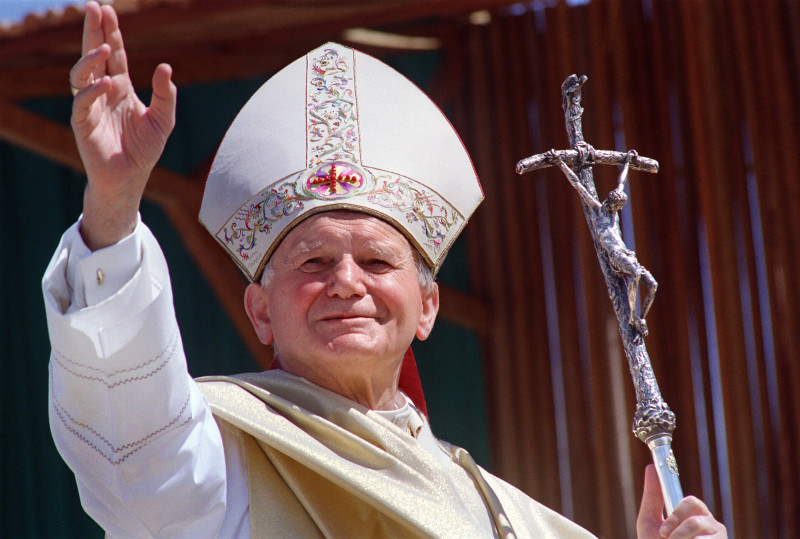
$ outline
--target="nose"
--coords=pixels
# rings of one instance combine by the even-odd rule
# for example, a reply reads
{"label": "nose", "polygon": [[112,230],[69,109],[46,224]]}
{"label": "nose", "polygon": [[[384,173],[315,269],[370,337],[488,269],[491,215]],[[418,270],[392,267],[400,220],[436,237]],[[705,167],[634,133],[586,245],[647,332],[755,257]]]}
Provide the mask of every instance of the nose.
{"label": "nose", "polygon": [[364,281],[363,269],[351,258],[344,258],[336,263],[333,268],[328,287],[328,294],[331,298],[336,296],[345,299],[355,296],[363,296],[366,292]]}

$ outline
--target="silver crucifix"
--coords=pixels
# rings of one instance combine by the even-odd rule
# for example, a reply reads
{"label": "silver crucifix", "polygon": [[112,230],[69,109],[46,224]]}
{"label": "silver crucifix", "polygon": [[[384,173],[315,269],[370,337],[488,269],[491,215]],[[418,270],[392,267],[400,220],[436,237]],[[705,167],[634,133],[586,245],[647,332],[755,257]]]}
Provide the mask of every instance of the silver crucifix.
{"label": "silver crucifix", "polygon": [[[572,150],[553,150],[521,160],[515,168],[518,174],[550,166],[558,166],[578,192],[617,319],[622,340],[635,388],[637,403],[632,430],[651,450],[660,481],[668,515],[683,497],[675,458],[671,448],[672,436],[675,426],[675,416],[662,398],[644,342],[648,330],[645,318],[653,302],[657,286],[655,279],[638,261],[634,252],[627,248],[621,236],[618,213],[628,200],[624,190],[630,168],[654,173],[658,171],[658,162],[639,156],[635,151],[623,152],[595,150],[584,141],[582,129],[581,89],[588,77],[570,75],[561,86],[567,132]],[[596,192],[592,169],[594,164],[610,164],[623,165],[616,187],[602,203]],[[637,310],[637,296],[640,285],[644,290],[641,308]]]}

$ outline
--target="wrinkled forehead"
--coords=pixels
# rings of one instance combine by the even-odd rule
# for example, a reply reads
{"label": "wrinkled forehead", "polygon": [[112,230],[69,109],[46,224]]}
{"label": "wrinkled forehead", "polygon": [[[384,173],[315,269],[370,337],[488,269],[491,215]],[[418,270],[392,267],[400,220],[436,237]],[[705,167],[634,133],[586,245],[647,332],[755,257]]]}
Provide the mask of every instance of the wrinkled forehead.
{"label": "wrinkled forehead", "polygon": [[382,219],[366,213],[348,210],[331,210],[314,214],[293,227],[280,242],[273,253],[272,258],[281,258],[334,246],[330,239],[345,238],[357,244],[353,246],[375,254],[391,254],[397,256],[419,253],[400,229]]}

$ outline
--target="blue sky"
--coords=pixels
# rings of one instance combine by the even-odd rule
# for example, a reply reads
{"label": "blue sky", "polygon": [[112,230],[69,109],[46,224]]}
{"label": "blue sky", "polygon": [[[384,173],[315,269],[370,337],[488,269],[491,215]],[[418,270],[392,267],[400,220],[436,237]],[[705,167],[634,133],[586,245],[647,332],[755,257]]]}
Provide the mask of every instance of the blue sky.
{"label": "blue sky", "polygon": [[0,20],[16,22],[21,21],[26,14],[37,11],[42,11],[71,4],[82,4],[84,0],[0,0]]}

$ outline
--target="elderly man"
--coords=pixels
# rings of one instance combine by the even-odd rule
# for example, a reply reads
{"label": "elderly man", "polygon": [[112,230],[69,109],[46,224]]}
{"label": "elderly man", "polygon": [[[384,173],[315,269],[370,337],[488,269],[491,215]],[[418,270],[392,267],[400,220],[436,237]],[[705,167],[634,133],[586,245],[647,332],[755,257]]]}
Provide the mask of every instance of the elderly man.
{"label": "elderly man", "polygon": [[[63,237],[43,282],[52,347],[50,393],[51,427],[58,449],[75,474],[84,508],[112,536],[175,537],[322,536],[582,537],[590,534],[478,467],[464,450],[435,439],[426,419],[398,384],[413,337],[427,338],[438,311],[438,291],[432,276],[482,195],[469,160],[447,121],[410,83],[372,58],[335,44],[327,44],[287,67],[262,87],[240,113],[220,147],[206,187],[200,219],[252,281],[243,300],[260,341],[273,346],[281,370],[194,382],[188,375],[172,306],[168,272],[158,244],[137,215],[146,180],[173,126],[176,95],[169,66],[160,64],[153,75],[153,98],[148,108],[132,92],[118,20],[112,8],[89,2],[86,7],[82,57],[69,74],[74,97],[72,125],[88,177],[82,217]],[[660,492],[650,472],[638,528],[643,537],[725,534],[699,499],[689,498],[663,523]]]}

